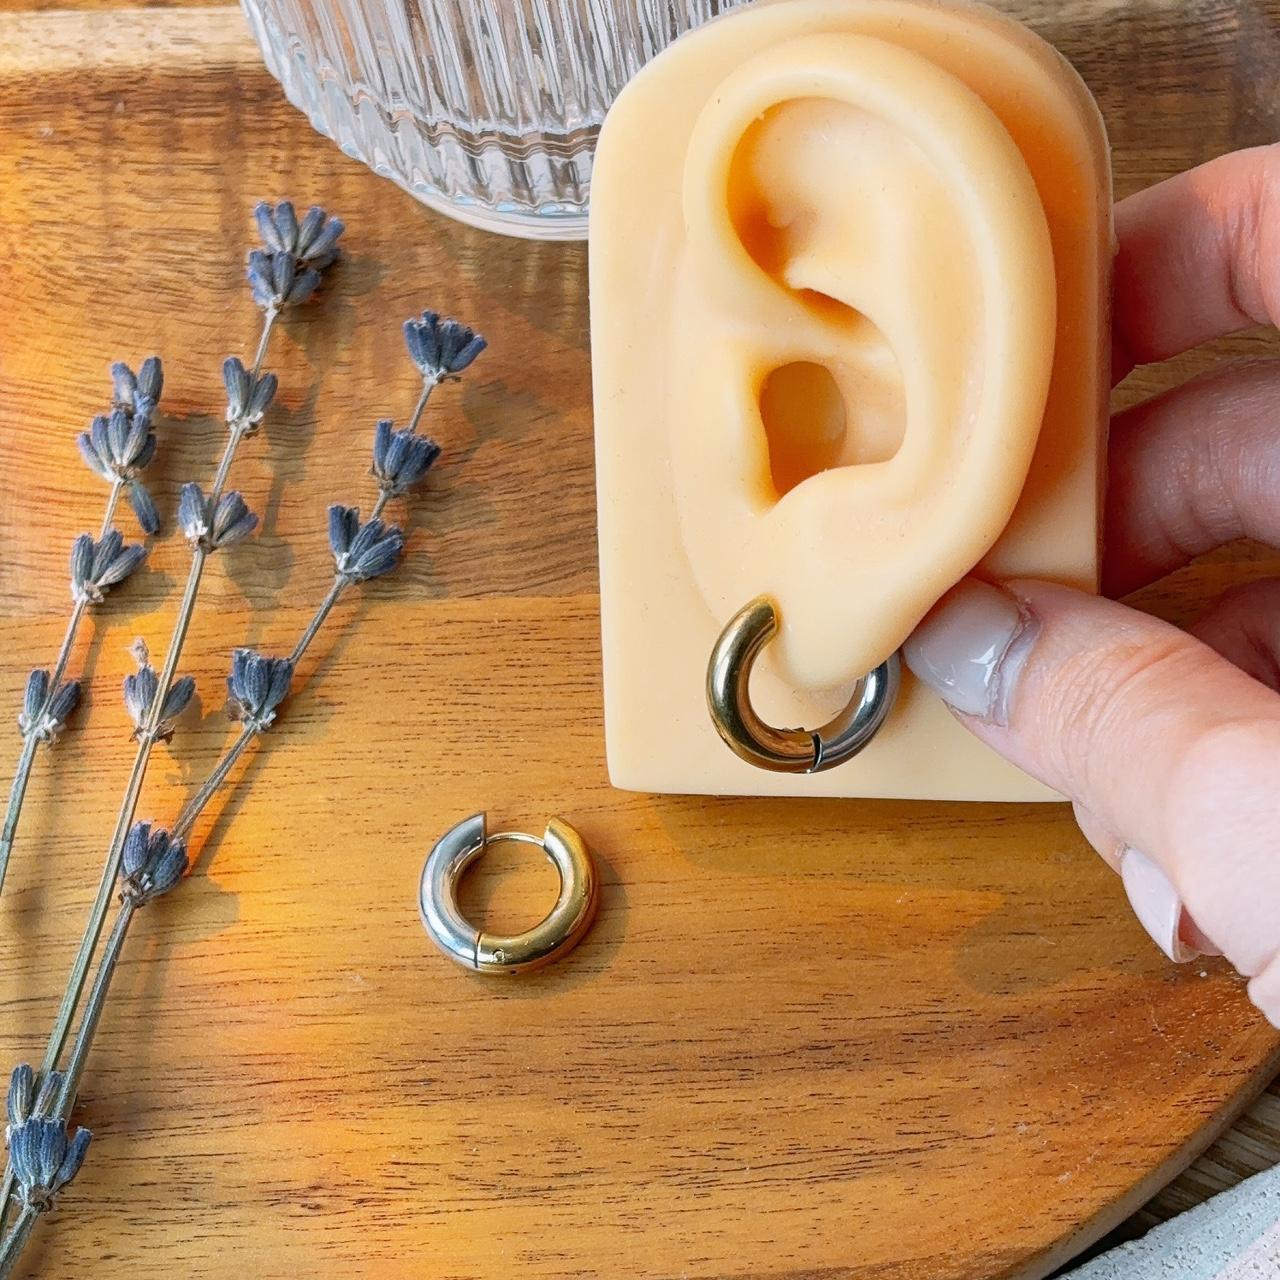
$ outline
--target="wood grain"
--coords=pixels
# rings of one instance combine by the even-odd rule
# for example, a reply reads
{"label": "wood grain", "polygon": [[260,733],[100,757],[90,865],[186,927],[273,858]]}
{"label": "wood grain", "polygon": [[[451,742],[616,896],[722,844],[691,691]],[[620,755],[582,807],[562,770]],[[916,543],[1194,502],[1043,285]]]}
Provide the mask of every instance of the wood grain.
{"label": "wood grain", "polygon": [[[73,434],[105,402],[107,361],[161,351],[168,369],[156,495],[168,513],[183,479],[207,477],[221,444],[219,360],[250,347],[256,321],[240,280],[252,202],[263,195],[322,201],[349,221],[348,254],[323,303],[289,324],[269,360],[282,379],[281,408],[238,461],[233,479],[264,517],[261,537],[214,563],[184,661],[206,700],[152,770],[141,813],[165,820],[228,742],[220,682],[234,644],[287,648],[329,580],[322,519],[329,501],[371,500],[365,460],[373,419],[409,411],[415,382],[399,348],[398,321],[428,304],[477,322],[493,344],[471,377],[431,409],[446,454],[427,496],[408,512],[410,560],[343,607],[308,661],[289,711],[200,830],[197,875],[138,923],[91,1064],[79,1117],[98,1135],[83,1175],[33,1249],[25,1275],[260,1277],[762,1277],[933,1280],[1042,1275],[1125,1215],[1207,1143],[1275,1068],[1276,1043],[1221,963],[1168,967],[1126,911],[1118,883],[1082,843],[1065,808],[658,798],[613,792],[602,761],[584,251],[492,239],[430,214],[313,133],[262,70],[234,9],[10,15],[0,56],[0,706],[16,706],[27,667],[52,655],[66,611],[65,555],[73,534],[96,523],[103,494],[76,458]],[[130,753],[116,691],[136,633],[163,648],[186,555],[171,533],[156,541],[149,569],[105,608],[73,661],[92,681],[82,727],[41,762],[0,915],[0,1061],[38,1055],[96,874]],[[1077,3],[1019,8],[1076,61],[1104,104],[1124,192],[1231,147],[1275,136],[1276,4]],[[422,855],[444,827],[482,807],[505,825],[569,817],[599,850],[606,882],[599,924],[568,962],[506,984],[456,971],[429,949],[413,905]],[[498,926],[531,920],[545,902],[546,873],[509,853],[478,875],[471,900]],[[1144,599],[1176,618],[1238,576],[1276,572],[1276,556],[1248,547],[1216,555]],[[1272,348],[1255,335],[1134,381],[1139,395],[1223,353]]]}

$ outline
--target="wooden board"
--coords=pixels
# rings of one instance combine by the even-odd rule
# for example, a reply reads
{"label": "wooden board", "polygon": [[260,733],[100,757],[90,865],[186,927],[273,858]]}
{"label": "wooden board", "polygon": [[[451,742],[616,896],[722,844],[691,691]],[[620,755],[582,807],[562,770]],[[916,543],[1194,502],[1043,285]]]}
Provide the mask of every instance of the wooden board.
{"label": "wooden board", "polygon": [[[0,56],[0,705],[16,709],[27,667],[52,655],[67,607],[65,556],[72,535],[97,523],[103,490],[78,462],[73,435],[104,402],[107,361],[161,351],[168,371],[156,490],[167,514],[184,479],[207,478],[222,441],[219,361],[250,346],[256,321],[240,281],[252,202],[263,195],[322,201],[349,221],[348,254],[325,303],[291,323],[270,357],[282,380],[281,409],[244,451],[233,478],[265,518],[261,537],[213,565],[183,666],[199,677],[204,703],[154,765],[140,813],[168,819],[228,739],[220,682],[234,644],[286,649],[329,580],[323,513],[331,500],[370,501],[366,451],[374,418],[409,411],[416,382],[400,351],[398,321],[427,305],[474,320],[493,343],[467,383],[440,396],[431,421],[447,452],[429,493],[409,514],[409,563],[341,610],[303,668],[301,689],[232,794],[201,827],[197,875],[138,922],[98,1041],[79,1114],[97,1135],[86,1170],[32,1250],[24,1275],[275,1277],[831,1277],[920,1280],[1039,1277],[1134,1208],[1222,1127],[1275,1067],[1277,1044],[1220,962],[1171,969],[1138,930],[1116,881],[1081,841],[1065,808],[654,798],[613,792],[602,762],[584,250],[491,239],[429,213],[311,132],[262,70],[234,9],[10,14]],[[108,605],[74,658],[92,681],[83,727],[41,763],[0,913],[0,1049],[4,1062],[38,1055],[97,871],[131,750],[116,692],[136,633],[162,648],[187,560],[171,533],[157,541],[149,570]],[[1104,103],[1123,191],[1276,131],[1274,20],[1280,5],[1043,3],[1020,9],[1077,61]],[[453,968],[432,951],[416,920],[415,889],[423,853],[446,826],[482,807],[504,824],[537,826],[553,811],[577,823],[601,854],[605,884],[599,924],[568,962],[521,982],[488,981]],[[496,855],[471,897],[499,927],[532,920],[549,888],[546,869]],[[1230,579],[1276,571],[1276,557],[1247,547],[1177,576],[1146,603],[1179,618]],[[1125,393],[1137,395],[1206,362],[1201,354]]]}

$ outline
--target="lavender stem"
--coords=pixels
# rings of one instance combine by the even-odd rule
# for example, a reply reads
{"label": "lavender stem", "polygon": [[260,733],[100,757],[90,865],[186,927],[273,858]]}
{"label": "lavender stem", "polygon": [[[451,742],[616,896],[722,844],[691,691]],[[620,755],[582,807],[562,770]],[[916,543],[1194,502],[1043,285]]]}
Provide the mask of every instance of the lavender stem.
{"label": "lavender stem", "polygon": [[84,1068],[131,921],[137,909],[137,902],[126,897],[122,903],[104,949],[72,1047],[53,1114],[65,1121],[73,1107]]}
{"label": "lavender stem", "polygon": [[[248,746],[262,732],[254,724],[245,724],[237,738],[223,755],[192,798],[185,805],[170,831],[175,839],[185,840],[190,830]],[[290,664],[295,666],[307,650],[342,593],[350,583],[349,579],[338,575],[310,620],[289,657]]]}
{"label": "lavender stem", "polygon": [[39,1214],[38,1210],[26,1204],[21,1211],[12,1228],[0,1247],[0,1280],[7,1280],[26,1245]]}
{"label": "lavender stem", "polygon": [[107,535],[111,528],[114,515],[125,483],[118,475],[112,482],[105,508],[98,538],[99,541]]}
{"label": "lavender stem", "polygon": [[268,308],[264,313],[264,321],[255,355],[254,361],[251,373],[251,382],[256,382],[264,362],[272,330],[280,312],[274,308]]}
{"label": "lavender stem", "polygon": [[32,732],[24,737],[22,749],[11,786],[2,830],[0,834],[0,890],[2,890],[25,795],[39,741]]}
{"label": "lavender stem", "polygon": [[101,933],[118,871],[124,839],[132,823],[164,702],[167,696],[187,632],[207,554],[203,547],[194,548],[191,568],[156,693],[139,734],[138,748],[118,814],[101,879],[40,1068],[41,1077],[57,1067],[78,1007],[88,973]]}
{"label": "lavender stem", "polygon": [[350,584],[350,580],[339,574],[334,580],[329,590],[291,652],[289,660],[295,666],[309,647],[320,628],[345,588]]}
{"label": "lavender stem", "polygon": [[174,839],[185,840],[190,830],[244,751],[257,735],[258,731],[253,725],[246,724],[230,748],[225,752],[194,796],[186,804],[172,827],[171,834]]}
{"label": "lavender stem", "polygon": [[52,699],[63,679],[78,628],[88,605],[88,601],[84,599],[77,599],[70,614],[64,636],[51,676],[45,702],[42,712],[47,710],[47,705]]}
{"label": "lavender stem", "polygon": [[409,421],[408,430],[416,430],[424,412],[431,394],[438,382],[434,379],[426,378],[423,383],[423,388],[414,410]]}

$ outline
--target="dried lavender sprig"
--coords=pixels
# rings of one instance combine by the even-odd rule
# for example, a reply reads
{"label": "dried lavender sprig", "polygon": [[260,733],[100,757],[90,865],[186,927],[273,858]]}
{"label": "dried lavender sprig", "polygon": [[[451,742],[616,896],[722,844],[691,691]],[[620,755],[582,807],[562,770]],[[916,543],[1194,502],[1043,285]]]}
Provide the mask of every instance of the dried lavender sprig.
{"label": "dried lavender sprig", "polygon": [[[214,547],[201,540],[193,546],[191,567],[164,662],[146,722],[140,729],[139,744],[111,839],[98,889],[41,1064],[41,1074],[47,1074],[59,1061],[87,980],[87,974],[103,930],[112,888],[119,870],[123,842],[133,819],[151,751],[185,640],[205,564]],[[207,501],[208,511],[217,513],[236,452],[249,424],[239,417],[230,423],[228,437]],[[258,382],[276,320],[290,300],[286,299],[263,308],[263,319],[250,376],[251,382]],[[333,219],[337,229],[328,229],[329,242],[326,252],[336,256],[335,243],[343,228]],[[0,1192],[0,1223],[8,1206],[8,1179]],[[251,254],[250,281],[253,285],[253,262]]]}
{"label": "dried lavender sprig", "polygon": [[77,438],[78,447],[92,469],[111,482],[97,541],[86,533],[76,540],[71,554],[71,585],[74,604],[54,666],[38,706],[32,705],[32,683],[29,679],[27,703],[20,723],[24,742],[11,784],[0,836],[0,887],[2,891],[38,745],[52,742],[79,700],[78,682],[62,682],[76,635],[87,606],[100,603],[107,590],[125,580],[145,558],[145,549],[137,545],[125,547],[122,536],[111,527],[121,491],[128,487],[144,531],[155,532],[159,525],[150,497],[136,477],[154,455],[156,439],[151,423],[163,386],[163,365],[157,356],[145,359],[137,373],[120,360],[111,365],[113,391],[111,415],[95,418],[92,428]]}
{"label": "dried lavender sprig", "polygon": [[[46,1078],[60,1060],[105,923],[112,887],[119,870],[126,833],[132,823],[150,755],[188,629],[205,562],[217,545],[210,538],[202,537],[192,546],[192,564],[164,663],[146,721],[139,728],[139,744],[111,840],[100,883],[41,1064],[41,1077]],[[250,378],[252,384],[257,384],[276,318],[285,307],[310,295],[294,289],[285,298],[272,298],[262,305],[252,254],[248,274],[255,298],[263,307],[263,321]],[[238,444],[253,425],[245,415],[235,415],[229,422],[229,436],[207,500],[208,512],[217,515]],[[335,218],[327,226],[320,210],[320,227],[311,230],[322,232],[325,242],[321,249],[314,242],[308,247],[315,260],[306,267],[311,273],[322,269],[337,257],[336,242],[344,227]],[[14,1182],[14,1169],[11,1161],[0,1189],[0,1227],[6,1221]]]}
{"label": "dried lavender sprig", "polygon": [[[168,698],[189,626],[206,560],[213,549],[197,544],[192,548],[192,562],[161,673],[155,679],[154,694],[141,725],[134,723],[138,746],[116,820],[99,885],[40,1064],[40,1076],[45,1079],[58,1065],[82,998],[88,974],[102,934],[114,884],[119,871],[124,841],[133,820],[153,746],[159,737],[165,703]],[[0,1186],[0,1227],[7,1217],[14,1184],[14,1169],[11,1161]],[[242,435],[233,431],[228,438],[218,473],[225,478]],[[18,1229],[16,1222],[5,1245]]]}
{"label": "dried lavender sprig", "polygon": [[[385,526],[379,517],[389,497],[400,488],[385,485],[369,520],[361,525],[357,510],[338,508],[336,521],[331,513],[330,530],[336,570],[334,582],[288,660],[266,659],[246,651],[237,652],[228,682],[231,708],[244,724],[241,733],[179,820],[184,834],[251,740],[274,721],[276,707],[287,694],[295,662],[306,650],[340,594],[347,586],[387,572],[398,560],[403,541],[399,528]],[[126,896],[105,949],[72,1051],[67,1080],[59,1094],[60,1114],[69,1112],[133,913],[145,896]],[[19,1251],[30,1229],[30,1221],[21,1216],[6,1244]],[[131,869],[127,849],[137,840],[132,835],[126,842],[125,870]],[[154,891],[162,892],[176,882],[180,871]],[[198,538],[192,555],[198,555],[207,539]],[[180,868],[185,871],[186,859],[183,849]],[[434,451],[421,473],[434,461]],[[163,693],[158,683],[156,699]]]}

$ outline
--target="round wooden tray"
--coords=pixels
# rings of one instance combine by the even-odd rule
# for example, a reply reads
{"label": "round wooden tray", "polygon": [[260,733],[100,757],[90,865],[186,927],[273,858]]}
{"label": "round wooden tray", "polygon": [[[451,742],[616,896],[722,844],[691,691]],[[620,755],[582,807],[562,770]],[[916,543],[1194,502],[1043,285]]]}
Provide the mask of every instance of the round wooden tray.
{"label": "round wooden tray", "polygon": [[[0,360],[0,706],[16,707],[27,668],[53,651],[66,609],[65,549],[101,505],[72,437],[105,399],[107,361],[161,351],[168,373],[156,490],[167,514],[184,479],[207,479],[222,441],[220,359],[249,345],[256,321],[240,280],[251,204],[262,195],[321,201],[348,221],[347,257],[324,303],[289,325],[268,362],[281,376],[280,410],[238,460],[233,481],[265,517],[261,536],[212,568],[183,666],[199,676],[205,711],[155,762],[140,814],[166,821],[227,741],[220,682],[233,644],[285,651],[329,579],[323,515],[329,501],[370,501],[366,451],[375,417],[408,413],[415,380],[401,353],[398,321],[428,305],[476,322],[493,344],[464,385],[441,392],[429,420],[446,453],[428,494],[412,506],[405,570],[346,604],[307,660],[296,697],[244,771],[244,783],[200,828],[197,875],[138,923],[82,1091],[80,1117],[97,1135],[84,1173],[30,1255],[28,1275],[258,1277],[832,1277],[916,1280],[1042,1275],[1141,1201],[1223,1126],[1274,1066],[1276,1042],[1220,962],[1170,968],[1132,921],[1117,881],[1084,846],[1065,808],[653,798],[612,791],[603,764],[584,249],[491,239],[431,214],[313,133],[265,74],[233,8],[10,14],[0,55],[0,300],[5,338]],[[172,535],[157,541],[150,569],[107,607],[74,663],[93,677],[84,725],[41,764],[0,911],[0,1041],[6,1062],[38,1054],[97,870],[131,751],[116,693],[134,633],[163,648],[186,555]],[[1273,5],[1183,6],[1031,3],[1018,10],[1076,61],[1103,102],[1123,192],[1233,146],[1275,135]],[[596,928],[568,961],[524,981],[496,982],[458,971],[433,952],[417,921],[414,890],[423,855],[444,828],[482,807],[505,826],[569,817],[603,856],[604,900]],[[536,915],[547,883],[526,864],[507,882],[483,872],[472,892],[507,922]],[[1224,555],[1168,583],[1146,603],[1178,617],[1240,570]],[[1203,355],[1133,383],[1140,395],[1204,362]],[[1245,550],[1246,573],[1275,572],[1276,558]]]}

